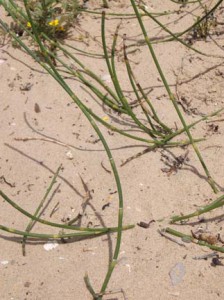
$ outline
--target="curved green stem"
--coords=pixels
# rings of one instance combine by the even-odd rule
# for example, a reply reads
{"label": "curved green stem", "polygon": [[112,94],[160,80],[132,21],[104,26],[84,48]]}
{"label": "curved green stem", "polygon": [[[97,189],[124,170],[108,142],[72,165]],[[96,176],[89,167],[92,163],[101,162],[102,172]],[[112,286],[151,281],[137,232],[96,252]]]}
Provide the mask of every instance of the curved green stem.
{"label": "curved green stem", "polygon": [[211,176],[209,171],[205,163],[197,146],[194,142],[191,133],[179,108],[176,100],[172,92],[171,91],[167,81],[161,68],[159,62],[151,44],[150,40],[148,36],[142,20],[134,0],[130,0],[132,4],[134,10],[138,19],[138,21],[145,39],[147,45],[152,57],[157,69],[165,88],[170,99],[173,105],[186,132],[194,150],[206,174],[207,178],[207,180],[209,184],[215,193],[219,192],[218,191],[215,182]]}
{"label": "curved green stem", "polygon": [[165,232],[177,237],[179,237],[186,241],[192,242],[198,245],[207,247],[212,250],[224,253],[224,247],[220,247],[215,245],[212,245],[204,241],[195,239],[193,236],[181,233],[181,232],[174,230],[168,227],[169,228],[165,228]]}
{"label": "curved green stem", "polygon": [[[43,207],[43,205],[55,183],[59,173],[61,169],[61,165],[60,165],[57,170],[53,177],[49,186],[46,191],[44,196],[36,210],[33,216],[36,217],[40,217],[41,213],[40,211]],[[28,233],[30,232],[33,227],[35,223],[36,222],[31,219],[25,231]],[[25,235],[22,241],[22,251],[24,257],[25,255],[25,248],[26,238]],[[40,212],[40,215],[39,213]]]}
{"label": "curved green stem", "polygon": [[187,220],[194,217],[204,214],[210,211],[223,206],[224,204],[224,195],[222,196],[221,196],[209,204],[210,205],[203,206],[199,208],[194,212],[186,215],[176,216],[174,216],[172,217],[170,222],[171,224],[185,220]]}

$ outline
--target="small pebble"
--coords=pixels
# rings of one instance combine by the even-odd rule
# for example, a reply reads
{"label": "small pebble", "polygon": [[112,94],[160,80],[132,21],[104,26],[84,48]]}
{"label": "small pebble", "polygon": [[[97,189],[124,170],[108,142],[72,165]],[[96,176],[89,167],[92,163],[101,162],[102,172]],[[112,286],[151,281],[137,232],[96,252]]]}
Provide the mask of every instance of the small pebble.
{"label": "small pebble", "polygon": [[55,242],[48,242],[43,246],[46,251],[50,251],[58,247],[60,245],[56,242],[58,241],[53,241]]}
{"label": "small pebble", "polygon": [[70,150],[66,152],[66,157],[71,160],[74,158],[73,154]]}
{"label": "small pebble", "polygon": [[0,261],[0,264],[2,265],[6,265],[10,262],[6,260],[4,261]]}

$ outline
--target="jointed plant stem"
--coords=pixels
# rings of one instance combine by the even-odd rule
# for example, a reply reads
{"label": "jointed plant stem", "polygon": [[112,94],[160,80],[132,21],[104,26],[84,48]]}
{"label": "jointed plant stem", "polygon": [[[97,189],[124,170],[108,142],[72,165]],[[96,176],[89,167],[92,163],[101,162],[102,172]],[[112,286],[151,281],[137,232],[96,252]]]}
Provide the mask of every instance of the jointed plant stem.
{"label": "jointed plant stem", "polygon": [[[123,37],[124,43],[124,59],[126,66],[130,82],[140,105],[143,107],[143,111],[147,114],[148,118],[147,118],[150,124],[154,131],[158,134],[151,121],[150,117],[148,116],[149,114],[146,110],[142,104],[142,100],[141,100],[137,90],[137,87],[140,93],[141,93],[143,98],[146,102],[151,110],[153,117],[154,120],[166,131],[170,133],[172,133],[172,130],[160,121],[160,120],[151,102],[148,98],[144,91],[139,82],[137,82],[136,78],[132,70],[131,66],[129,62],[128,56],[126,50],[126,44],[125,42],[126,36]],[[164,136],[160,134],[159,134],[160,136]]]}
{"label": "jointed plant stem", "polygon": [[224,253],[224,247],[220,247],[215,245],[210,244],[204,241],[196,239],[192,236],[190,235],[184,234],[178,231],[172,229],[168,227],[164,229],[164,231],[174,236],[179,237],[186,241],[191,242],[192,242],[201,246],[203,246],[207,247],[212,250],[217,251]]}
{"label": "jointed plant stem", "polygon": [[175,34],[175,38],[174,37],[166,39],[167,40],[163,40],[163,42],[166,42],[171,41],[175,39],[178,37],[179,37],[190,31],[197,26],[202,22],[208,18],[208,16],[212,14],[219,6],[223,1],[224,0],[219,0],[207,13],[200,18],[192,25],[185,30],[179,33]]}
{"label": "jointed plant stem", "polygon": [[[42,214],[41,213],[39,214],[40,211],[51,190],[52,189],[54,184],[56,181],[56,180],[61,168],[61,166],[59,166],[54,176],[53,177],[51,182],[49,186],[46,191],[44,196],[36,210],[33,216],[38,217]],[[29,233],[33,227],[35,223],[35,220],[34,222],[32,218],[31,220],[26,228],[25,232]],[[22,241],[22,251],[24,257],[25,255],[25,248],[26,238],[25,235]]]}
{"label": "jointed plant stem", "polygon": [[68,238],[77,237],[83,237],[99,236],[105,234],[105,232],[91,232],[73,233],[68,233],[54,234],[36,233],[24,231],[22,231],[12,228],[7,227],[3,225],[0,225],[0,230],[19,235],[26,237],[46,239],[60,239],[64,238],[64,239]]}
{"label": "jointed plant stem", "polygon": [[[205,171],[209,183],[215,192],[217,192],[217,188],[195,143],[200,140],[194,140],[189,129],[202,120],[206,119],[208,115],[189,125],[187,125],[167,82],[153,49],[141,18],[144,15],[139,13],[136,5],[135,0],[131,0],[131,2],[143,33],[144,37],[164,85],[178,115],[182,123],[183,128],[174,132],[161,121],[141,86],[136,80],[128,60],[124,46],[125,60],[129,79],[138,101],[141,106],[151,128],[149,128],[140,121],[132,110],[131,106],[126,99],[118,78],[115,63],[115,54],[118,32],[118,27],[113,40],[111,55],[108,54],[105,35],[105,15],[103,12],[102,21],[102,38],[104,53],[104,57],[115,88],[115,93],[93,72],[86,68],[84,64],[57,42],[50,40],[44,33],[38,32],[35,23],[32,19],[28,4],[28,0],[24,0],[26,12],[25,20],[31,24],[31,30],[24,29],[38,45],[44,60],[42,61],[8,28],[7,29],[15,39],[63,88],[78,106],[89,121],[100,139],[108,156],[116,183],[119,198],[118,219],[118,226],[114,228],[85,228],[55,223],[46,221],[40,218],[40,210],[52,187],[56,179],[59,169],[55,175],[42,201],[33,215],[28,213],[11,200],[0,190],[0,194],[5,200],[23,214],[31,218],[31,220],[25,232],[10,228],[0,225],[0,229],[24,236],[24,245],[27,237],[46,238],[66,238],[78,236],[98,236],[106,233],[117,232],[117,239],[112,261],[109,264],[107,272],[101,288],[100,292],[96,294],[86,273],[85,278],[86,285],[95,300],[102,300],[106,290],[113,271],[116,265],[120,250],[122,234],[122,230],[132,228],[133,226],[123,226],[123,200],[122,189],[118,172],[109,147],[105,139],[95,121],[96,120],[110,129],[137,140],[146,142],[151,145],[153,149],[157,147],[169,147],[191,143]],[[90,89],[104,104],[112,108],[116,111],[129,115],[138,127],[151,136],[152,140],[143,139],[127,133],[111,125],[104,121],[81,101],[67,84],[61,74],[59,69],[53,64],[53,60],[62,64],[64,71],[74,76]],[[48,234],[30,233],[35,221],[55,227],[72,230],[81,231],[64,234]],[[184,216],[173,217],[171,223],[184,220],[207,212],[224,204],[224,195],[212,203],[191,214]],[[68,65],[42,42],[43,40],[49,42],[54,46],[61,50],[64,54],[75,62],[82,70],[73,69]],[[189,140],[177,142],[170,142],[170,140],[183,132],[187,133]],[[194,238],[177,232],[167,227],[166,231],[171,234],[181,237],[187,237],[190,241],[195,242]],[[169,33],[172,37],[181,42],[186,46],[178,37],[184,33],[175,35],[159,22],[155,19],[153,20]],[[106,91],[106,96],[91,82],[89,82],[87,76],[93,79]],[[213,246],[199,240],[197,243],[204,246],[224,252],[223,248]],[[46,1],[42,1],[43,12],[47,13]],[[145,108],[141,99],[140,94],[149,107]],[[157,122],[161,127],[161,132],[157,130],[157,126],[152,121]],[[108,7],[108,0],[102,0],[104,7]],[[16,19],[12,12],[11,16]],[[211,114],[214,115],[219,112]],[[0,23],[3,24],[1,19]]]}
{"label": "jointed plant stem", "polygon": [[204,214],[219,207],[222,207],[224,204],[224,195],[221,196],[209,204],[205,206],[203,206],[199,208],[194,212],[186,215],[176,216],[174,216],[172,217],[170,222],[171,224],[182,221],[187,220],[194,217]]}
{"label": "jointed plant stem", "polygon": [[[99,129],[92,118],[89,112],[86,108],[82,103],[71,90],[65,82],[57,71],[54,65],[48,55],[48,50],[44,47],[38,34],[30,14],[29,9],[27,5],[27,1],[24,0],[24,4],[27,12],[28,18],[30,22],[32,27],[33,33],[42,53],[50,67],[49,67],[43,62],[42,62],[35,57],[32,51],[22,43],[20,39],[20,45],[25,46],[24,49],[41,64],[42,67],[46,69],[49,73],[66,91],[76,103],[80,108],[88,119],[98,135],[103,144],[109,159],[114,175],[116,181],[119,200],[118,226],[117,230],[117,240],[112,262],[109,265],[108,271],[105,278],[104,282],[102,286],[102,291],[105,291],[112,273],[115,266],[115,262],[117,259],[119,254],[122,234],[123,208],[123,199],[121,186],[119,176],[113,159],[109,148],[104,138]],[[24,232],[19,231],[14,229],[10,229],[4,226],[0,226],[0,229],[4,230],[25,236],[41,237],[46,238],[59,238],[73,236],[77,236],[84,235],[82,236],[98,235],[103,233],[100,231],[88,232],[66,234],[60,235],[41,235],[32,233]],[[29,217],[35,220],[41,220],[36,218],[31,215]],[[109,231],[106,228],[104,232]],[[70,230],[73,226],[69,226]],[[0,193],[3,197],[2,191]],[[43,221],[46,225],[48,223]]]}
{"label": "jointed plant stem", "polygon": [[27,14],[29,20],[31,24],[34,35],[39,46],[41,51],[50,67],[47,67],[43,62],[39,62],[56,80],[64,89],[70,96],[73,100],[79,107],[91,124],[99,137],[104,147],[109,159],[114,176],[116,182],[119,200],[118,220],[118,224],[117,239],[114,253],[112,262],[109,265],[107,273],[104,282],[102,286],[102,291],[105,291],[110,278],[114,268],[115,264],[114,262],[117,260],[119,254],[121,242],[122,233],[123,215],[123,200],[122,189],[118,172],[113,158],[110,150],[105,139],[100,130],[85,107],[76,95],[72,91],[63,79],[56,69],[54,65],[49,57],[45,48],[37,32],[30,13],[27,0],[24,0],[24,4]]}
{"label": "jointed plant stem", "polygon": [[146,14],[146,15],[159,25],[163,30],[167,32],[172,36],[174,40],[176,40],[182,44],[186,47],[190,49],[199,54],[206,56],[210,56],[210,55],[205,53],[201,51],[196,49],[187,43],[182,40],[178,37],[178,33],[177,35],[172,32],[165,26],[159,21],[150,13],[146,10],[144,9],[146,8],[142,7],[141,8]]}
{"label": "jointed plant stem", "polygon": [[167,81],[161,68],[158,60],[151,44],[150,40],[148,36],[142,20],[141,15],[140,15],[136,5],[135,0],[130,0],[137,17],[140,26],[145,39],[147,45],[152,56],[154,62],[156,66],[161,78],[164,85],[171,101],[172,102],[177,113],[186,132],[194,150],[198,157],[205,172],[207,176],[207,180],[210,185],[215,193],[219,192],[218,191],[215,182],[211,176],[203,159],[196,144],[194,142],[193,138],[181,112],[179,108],[176,100],[172,92],[171,91]]}
{"label": "jointed plant stem", "polygon": [[[75,231],[79,231],[86,232],[84,231],[91,232],[101,232],[106,233],[111,232],[115,232],[117,231],[117,227],[110,227],[102,228],[96,227],[98,228],[80,227],[76,226],[57,223],[52,222],[42,219],[31,214],[22,208],[8,197],[4,192],[0,190],[0,196],[8,203],[13,207],[24,215],[32,219],[33,221],[42,223],[43,224],[54,227],[59,228],[71,230]],[[122,230],[133,228],[133,225],[122,226]]]}
{"label": "jointed plant stem", "polygon": [[[112,100],[108,98],[107,94],[103,95],[92,83],[84,77],[81,73],[83,73],[91,77],[99,83],[106,91],[106,93],[109,93],[117,103],[120,103],[119,99],[108,86],[104,84],[100,78],[93,72],[85,67],[82,62],[73,55],[58,43],[51,40],[47,37],[45,33],[42,33],[43,38],[56,47],[63,51],[65,55],[70,57],[82,68],[81,70],[73,69],[69,66],[58,56],[47,48],[46,47],[47,55],[56,61],[60,62],[68,71],[72,75],[77,77],[95,93],[105,104],[114,109],[121,112],[127,113],[121,105],[117,106]],[[149,140],[130,134],[113,126],[101,118],[97,115],[91,110],[83,104],[88,112],[99,122],[111,130],[119,133],[128,137],[150,144],[155,144],[159,147],[167,146],[173,147],[174,145],[178,145],[189,144],[189,141],[169,142],[170,140],[179,134],[185,131],[184,128],[165,136],[160,141],[159,139]],[[152,110],[154,116],[154,120],[160,124],[165,131],[171,131],[168,127],[159,120],[152,105],[150,106],[150,103],[141,87],[139,83],[136,83],[143,97],[148,104]],[[12,32],[6,29],[15,39],[31,56],[38,60],[38,57],[36,57],[34,52],[31,52],[29,48]],[[24,25],[20,23],[20,25],[34,40],[35,38],[32,34]],[[197,123],[195,122],[191,124],[190,123],[189,128]],[[156,130],[153,130],[154,134],[158,134]],[[13,13],[11,13],[14,18],[17,18]],[[4,23],[2,26],[5,28]],[[0,20],[0,21],[2,25],[2,21]]]}
{"label": "jointed plant stem", "polygon": [[[154,132],[144,125],[136,116],[129,105],[127,100],[123,93],[123,92],[118,79],[115,64],[115,51],[117,40],[118,35],[119,25],[118,25],[115,32],[113,42],[111,53],[111,65],[113,77],[112,78],[114,85],[115,88],[119,98],[122,104],[125,108],[127,112],[127,114],[131,117],[138,127],[142,129],[143,131],[147,133],[154,139],[155,137]],[[102,17],[102,23],[105,23],[105,14],[103,14]],[[102,29],[106,28],[105,27],[103,24]]]}

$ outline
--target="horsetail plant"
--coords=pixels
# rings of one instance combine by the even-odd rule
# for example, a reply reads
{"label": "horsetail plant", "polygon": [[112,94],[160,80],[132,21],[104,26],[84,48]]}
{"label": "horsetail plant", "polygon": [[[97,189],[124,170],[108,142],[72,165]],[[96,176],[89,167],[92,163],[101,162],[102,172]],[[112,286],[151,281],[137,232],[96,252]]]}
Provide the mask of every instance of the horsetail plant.
{"label": "horsetail plant", "polygon": [[[103,81],[96,73],[88,69],[81,61],[62,45],[56,41],[52,41],[44,32],[41,36],[50,46],[50,48],[56,48],[62,51],[66,57],[68,57],[77,64],[79,68],[73,68],[60,57],[50,50],[49,47],[45,48],[49,56],[54,63],[60,63],[63,68],[62,70],[55,66],[60,73],[65,73],[74,76],[82,82],[86,86],[107,106],[117,112],[125,114],[131,117],[139,128],[153,139],[148,139],[131,134],[112,125],[102,119],[86,106],[85,107],[92,116],[99,122],[111,130],[126,136],[146,143],[150,145],[154,148],[159,147],[170,147],[186,145],[191,142],[186,140],[175,142],[169,141],[184,131],[184,128],[179,131],[174,132],[164,124],[168,134],[160,132],[157,130],[146,127],[135,115],[133,111],[133,107],[128,103],[123,94],[122,89],[118,84],[118,79],[116,79],[116,71],[114,59],[115,59],[116,33],[114,39],[112,53],[108,55],[105,39],[105,17],[103,14],[102,23],[102,39],[104,47],[104,55],[109,69],[109,57],[111,57],[113,67],[113,71],[110,71],[115,87],[115,92],[107,85]],[[88,76],[103,88],[104,91],[100,90],[95,84],[89,81]],[[35,38],[32,33],[23,27],[32,39],[35,43]],[[162,124],[162,123],[158,116],[152,120]],[[153,111],[155,117],[155,110],[152,105],[150,107]],[[15,19],[16,15],[11,12],[12,15]],[[190,126],[196,125],[193,122]],[[143,91],[141,88],[141,95]],[[112,72],[115,73],[113,76]],[[145,99],[148,103],[150,102]],[[152,122],[150,125],[153,126]]]}
{"label": "horsetail plant", "polygon": [[169,98],[173,105],[184,128],[187,134],[191,144],[206,174],[207,178],[207,180],[209,184],[215,193],[219,192],[218,191],[217,186],[208,169],[196,144],[193,139],[192,135],[181,112],[178,105],[175,97],[173,93],[172,93],[162,69],[160,65],[149,38],[142,20],[142,18],[139,12],[135,2],[134,0],[130,0],[134,10],[140,26],[145,39],[145,41],[155,64],[158,72],[165,88],[169,97]]}
{"label": "horsetail plant", "polygon": [[[117,227],[97,228],[82,227],[57,223],[52,222],[42,219],[31,214],[27,211],[25,210],[8,197],[1,189],[0,191],[0,196],[9,204],[14,208],[24,215],[36,222],[52,227],[76,231],[84,232],[84,235],[90,235],[96,233],[102,233],[115,232],[117,231]],[[8,228],[0,224],[0,229],[10,232],[18,232],[14,229],[6,229]],[[126,230],[134,227],[132,226],[134,225],[126,225],[128,226],[123,226],[122,230]],[[24,232],[24,234],[18,233],[16,234],[27,236],[32,236],[32,234],[28,232]],[[82,233],[73,233],[69,236],[82,236]],[[49,235],[50,237],[48,238],[54,238],[55,236],[59,236],[58,234],[52,234],[54,235]],[[38,234],[38,237],[41,237],[41,234]],[[48,235],[45,235],[46,239]],[[63,233],[62,235],[59,235],[63,237]],[[56,238],[60,238],[61,237],[56,237]]]}
{"label": "horsetail plant", "polygon": [[[188,45],[180,37],[199,24],[223,2],[219,0],[213,8],[206,12],[206,15],[196,21],[192,26],[180,33],[174,34],[154,17],[162,14],[150,14],[140,4],[138,7],[143,10],[144,14],[140,13],[134,0],[129,0],[135,12],[127,16],[133,16],[137,18],[144,37],[144,42],[148,47],[161,78],[164,86],[182,124],[182,128],[176,130],[165,124],[155,109],[151,100],[138,80],[137,80],[128,57],[128,47],[124,35],[123,55],[129,81],[136,99],[131,104],[127,99],[118,77],[116,63],[116,51],[119,29],[119,24],[115,32],[111,48],[106,44],[105,21],[105,13],[102,14],[101,31],[103,50],[103,54],[90,54],[105,59],[108,70],[113,84],[113,88],[109,87],[96,72],[91,70],[69,50],[78,49],[65,43],[61,44],[60,35],[56,35],[58,26],[64,26],[61,20],[53,15],[47,17],[47,10],[53,7],[46,7],[46,1],[40,1],[46,18],[45,23],[51,30],[41,29],[28,0],[23,1],[25,10],[20,7],[12,0],[6,1],[0,0],[0,3],[27,35],[31,40],[33,45],[37,47],[42,59],[21,38],[0,19],[1,26],[18,44],[24,50],[52,76],[78,106],[93,127],[103,145],[109,160],[117,187],[119,202],[117,227],[97,228],[90,228],[80,227],[69,224],[60,224],[41,219],[41,209],[58,175],[58,169],[41,202],[34,214],[29,213],[19,206],[0,190],[0,196],[14,208],[31,219],[24,232],[16,229],[0,225],[0,229],[23,236],[23,249],[25,253],[25,242],[28,237],[47,239],[51,238],[58,239],[79,236],[83,237],[96,236],[113,232],[117,232],[117,239],[112,261],[109,264],[107,272],[99,293],[95,293],[87,273],[84,278],[86,285],[94,300],[102,300],[107,288],[110,279],[117,262],[120,250],[122,235],[122,231],[134,227],[131,225],[123,226],[123,199],[122,188],[118,172],[110,149],[96,122],[100,123],[109,129],[127,137],[146,143],[149,149],[173,147],[191,144],[207,176],[207,180],[214,192],[217,192],[217,186],[208,169],[196,144],[203,139],[193,139],[190,129],[201,121],[219,114],[221,109],[198,120],[188,125],[185,120],[179,108],[155,53],[143,23],[142,16],[148,16],[169,34],[169,38],[159,42],[176,40],[199,54],[205,54]],[[70,75],[74,77],[101,101],[104,107],[110,108],[115,112],[129,117],[133,124],[144,133],[144,137],[126,131],[106,122],[83,102],[72,90],[62,75]],[[44,234],[30,232],[35,222],[39,222],[49,226],[78,232],[52,234]],[[222,196],[212,203],[191,214],[185,216],[173,217],[171,223],[184,220],[224,205]],[[180,237],[184,237],[195,243],[195,238],[177,232],[167,227],[166,232]],[[140,108],[145,118],[143,122],[135,112],[136,105]],[[172,141],[182,133],[186,133],[189,138],[185,140]],[[207,244],[198,241],[197,243],[222,252],[222,248]],[[108,2],[103,0],[101,5],[108,6]],[[52,1],[53,5],[57,6],[58,1]],[[65,56],[58,55],[57,51],[61,52]],[[75,64],[75,68],[71,65],[70,61]],[[83,50],[83,54],[89,55]]]}
{"label": "horsetail plant", "polygon": [[[39,60],[35,53],[29,49],[17,35],[11,31],[9,29],[4,22],[0,20],[2,26],[19,44],[30,55],[57,81],[68,94],[71,98],[78,106],[89,121],[102,143],[107,154],[116,183],[119,201],[118,218],[118,227],[116,228],[117,236],[116,244],[112,260],[109,264],[107,273],[100,292],[98,299],[102,299],[102,296],[106,290],[109,281],[116,264],[119,255],[122,235],[123,225],[123,199],[122,188],[119,176],[116,165],[113,158],[112,154],[104,137],[99,128],[86,108],[81,101],[66,83],[62,77],[56,69],[54,64],[49,56],[46,48],[40,37],[40,34],[37,29],[29,8],[27,0],[24,0],[24,6],[26,11],[28,22],[30,22],[31,27],[35,40],[38,45],[41,52],[45,59],[45,62]],[[38,234],[27,232],[29,231],[24,232],[14,229],[8,228],[2,225],[1,224],[0,229],[13,233],[22,235],[25,237],[31,236],[33,237],[54,238],[60,238],[74,236],[90,236],[89,232],[76,233],[70,234],[60,234],[54,235],[42,234]],[[18,208],[18,206],[14,203],[0,190],[0,195],[11,204],[13,203],[13,206]],[[10,6],[4,5],[5,9],[14,17],[15,15],[10,10]],[[28,214],[30,218],[37,221],[40,220],[36,216]],[[95,229],[94,233],[98,235],[102,233]],[[69,226],[69,230],[73,228],[73,226]],[[106,228],[104,232],[108,231]]]}
{"label": "horsetail plant", "polygon": [[[52,189],[54,184],[55,184],[57,178],[61,168],[61,166],[60,165],[56,172],[52,179],[52,180],[44,195],[44,196],[37,208],[33,216],[38,217],[41,215],[41,210],[43,210],[44,203]],[[35,225],[35,221],[31,220],[26,228],[26,232],[30,232],[34,225]],[[26,239],[26,238],[25,235],[22,241],[22,253],[24,257],[26,254],[25,247]]]}

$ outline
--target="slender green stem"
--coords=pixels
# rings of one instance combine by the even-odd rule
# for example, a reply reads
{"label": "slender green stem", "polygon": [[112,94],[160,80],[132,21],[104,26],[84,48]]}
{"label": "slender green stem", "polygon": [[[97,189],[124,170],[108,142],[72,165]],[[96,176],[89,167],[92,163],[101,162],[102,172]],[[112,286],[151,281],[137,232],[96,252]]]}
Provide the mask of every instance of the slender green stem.
{"label": "slender green stem", "polygon": [[146,13],[149,18],[150,18],[159,25],[162,29],[170,34],[174,39],[175,40],[179,42],[185,46],[186,47],[190,49],[199,54],[206,56],[210,56],[210,54],[207,54],[199,50],[198,50],[182,40],[175,34],[172,32],[165,26],[159,21],[150,13],[146,10],[144,9],[146,8],[142,7],[140,8]]}
{"label": "slender green stem", "polygon": [[[126,42],[125,44],[126,38],[126,34],[123,38],[123,44],[124,60],[126,67],[130,83],[135,94],[138,102],[142,109],[142,110],[146,117],[154,133],[160,136],[164,136],[161,133],[156,130],[152,121],[151,118],[149,111],[147,110],[143,104],[143,102],[140,97],[137,89],[137,85],[139,87],[139,86],[136,79],[131,67],[126,50]],[[155,116],[157,116],[157,115],[150,101],[149,102],[149,107],[151,108],[153,115],[153,116],[156,120]],[[145,94],[142,94],[143,97],[147,103],[148,103],[145,97],[144,98]],[[141,93],[141,91],[139,88],[140,91]]]}
{"label": "slender green stem", "polygon": [[[115,232],[117,231],[117,227],[107,227],[103,228],[97,227],[98,228],[81,227],[70,225],[63,224],[51,222],[40,218],[36,217],[28,212],[22,208],[7,196],[4,192],[0,190],[0,196],[8,203],[13,207],[24,215],[28,217],[37,222],[54,227],[76,231],[80,231],[99,232],[103,232],[107,233],[108,231]],[[129,227],[130,226],[132,226],[130,228],[133,228],[133,225],[128,225],[123,227],[123,230],[129,229]]]}
{"label": "slender green stem", "polygon": [[[82,70],[74,70],[69,66],[61,59],[51,51],[48,51],[48,54],[56,60],[54,61],[60,62],[63,67],[69,71],[67,72],[75,77],[76,77],[89,88],[90,88],[92,92],[108,106],[114,110],[119,112],[121,113],[125,113],[126,115],[126,111],[123,108],[118,106],[115,102],[106,95],[102,94],[102,92],[94,85],[81,74],[83,73],[93,78],[93,75],[87,70],[88,71]],[[96,75],[94,79],[99,83],[100,83],[99,77],[98,80]],[[106,91],[107,93],[108,91],[107,86],[102,84]]]}
{"label": "slender green stem", "polygon": [[[222,108],[210,114],[204,116],[196,121],[192,123],[187,126],[189,129],[193,127],[199,123],[203,121],[209,119],[207,118],[213,117],[217,115],[224,110],[224,108]],[[185,128],[182,128],[167,136],[166,137],[163,141],[165,143],[170,140],[184,132],[185,132]]]}
{"label": "slender green stem", "polygon": [[185,0],[185,1],[171,0],[170,1],[180,5],[184,3],[190,4],[193,3],[197,3],[198,1],[199,0],[191,1]]}
{"label": "slender green stem", "polygon": [[[147,143],[148,144],[155,144],[159,147],[165,146],[167,147],[171,147],[181,145],[186,145],[190,143],[189,141],[181,141],[173,143],[174,142],[168,142],[168,139],[169,140],[181,133],[184,132],[184,129],[180,129],[180,130],[168,136],[163,140],[160,141],[156,140],[150,140],[136,136],[135,136],[124,131],[119,129],[105,121],[97,115],[91,110],[83,104],[83,105],[88,113],[95,119],[109,129],[120,134],[132,139]],[[42,64],[40,65],[48,71],[46,72],[51,72],[47,66],[42,62],[40,60],[36,53],[32,51],[22,42],[20,38],[16,36],[16,34],[11,31],[1,19],[0,18],[0,23],[6,32],[8,32],[31,57],[39,63]],[[213,115],[208,115],[197,121],[189,125],[189,128],[204,119]],[[197,142],[204,139],[199,139],[193,141]],[[32,36],[29,31],[28,33]],[[54,74],[51,75],[54,77]],[[26,30],[26,28],[23,29]]]}
{"label": "slender green stem", "polygon": [[142,129],[143,131],[147,133],[153,138],[155,138],[155,136],[152,130],[151,130],[143,124],[140,121],[135,115],[128,103],[128,102],[125,97],[122,90],[117,76],[115,64],[115,51],[118,34],[120,23],[117,27],[114,36],[111,53],[111,64],[110,64],[108,56],[106,43],[105,36],[105,13],[103,13],[102,16],[102,27],[101,25],[102,31],[101,29],[102,35],[102,42],[104,46],[105,58],[106,56],[108,60],[107,64],[114,86],[121,103],[126,110],[128,115],[131,117],[138,127]]}
{"label": "slender green stem", "polygon": [[86,273],[84,277],[84,279],[86,286],[90,293],[93,297],[93,300],[97,300],[99,299],[99,295],[95,293],[95,292],[90,282],[90,280],[87,273]]}
{"label": "slender green stem", "polygon": [[194,217],[204,214],[210,211],[223,206],[224,204],[224,195],[223,195],[212,202],[208,205],[200,207],[194,212],[186,215],[176,216],[174,216],[172,217],[170,222],[171,224],[185,220],[187,220]]}
{"label": "slender green stem", "polygon": [[202,157],[196,144],[194,143],[193,138],[182,114],[179,108],[176,100],[172,92],[171,91],[167,81],[161,68],[159,62],[151,44],[150,40],[148,36],[142,20],[134,0],[130,0],[132,4],[134,10],[138,19],[138,21],[145,39],[145,40],[150,52],[157,69],[166,90],[173,105],[186,132],[194,150],[207,176],[207,180],[214,192],[217,193],[218,191],[215,182],[211,176],[209,171]]}
{"label": "slender green stem", "polygon": [[118,220],[117,240],[114,253],[113,260],[110,264],[103,284],[102,289],[106,289],[108,283],[114,268],[113,265],[113,261],[118,257],[120,249],[122,235],[123,215],[123,199],[122,188],[118,172],[113,158],[109,147],[104,137],[96,124],[79,99],[71,90],[62,78],[51,61],[48,57],[45,49],[34,27],[35,27],[31,19],[31,15],[27,4],[27,0],[24,0],[25,9],[30,20],[34,34],[39,45],[41,50],[42,50],[45,57],[51,68],[51,70],[48,69],[48,71],[60,84],[71,97],[76,104],[77,104],[89,121],[99,137],[103,145],[108,157],[114,176],[117,187],[118,195],[119,199]]}
{"label": "slender green stem", "polygon": [[110,76],[113,81],[114,76],[108,54],[106,41],[105,32],[105,12],[103,11],[101,15],[102,15],[101,28],[101,32],[102,42],[104,54],[105,59]]}
{"label": "slender green stem", "polygon": [[[190,31],[197,26],[202,22],[208,18],[208,16],[212,14],[219,6],[223,1],[224,0],[219,0],[207,13],[200,18],[192,25],[183,31],[179,33],[175,34],[175,38],[179,37]],[[173,37],[162,41],[160,42],[165,42],[172,41],[174,38]]]}
{"label": "slender green stem", "polygon": [[[170,144],[171,147],[175,144],[171,143],[166,142],[172,138],[172,137],[177,135],[178,134],[174,133],[172,135],[165,137],[167,138],[163,141],[165,142],[157,141],[151,141],[146,139],[131,135],[109,124],[100,118],[96,115],[90,110],[86,107],[85,107],[92,116],[98,121],[111,130],[117,132],[130,138],[138,140],[143,142],[150,143],[154,143],[158,144],[158,147],[162,146],[163,144],[167,146],[169,146]],[[39,58],[37,56],[36,57],[34,52],[30,51],[30,49],[26,47],[26,45],[12,32],[7,28],[1,20],[0,21],[2,25],[5,29],[7,31],[12,35],[14,39],[16,39],[19,44],[36,60],[38,61]],[[80,61],[76,62],[83,68],[85,68]],[[184,142],[180,142],[179,145],[186,144],[185,140]],[[50,52],[51,56],[54,56],[54,54]],[[32,36],[32,35],[29,30],[28,33],[29,34]],[[25,27],[24,30],[27,30]],[[89,69],[88,72],[91,72]],[[175,145],[178,145],[176,142]],[[45,38],[47,39],[46,35]],[[49,52],[48,48],[47,51]],[[22,23],[21,26],[23,26]],[[43,67],[43,62],[42,65]],[[182,133],[184,130],[183,128],[183,130]]]}
{"label": "slender green stem", "polygon": [[[90,109],[87,107],[82,103],[83,106],[88,113],[96,120],[102,124],[109,129],[120,134],[130,138],[136,140],[147,143],[148,144],[153,144],[156,142],[155,141],[147,139],[132,135],[122,130],[121,130],[110,124],[105,121],[97,115]],[[11,31],[1,19],[0,18],[0,23],[6,32],[8,32],[19,44],[30,56],[44,68],[47,72],[51,74],[51,76],[55,78],[56,81],[58,81],[57,79],[46,64],[42,61],[40,61],[40,60],[36,53],[32,51],[22,42],[20,38],[16,36],[16,34]]]}
{"label": "slender green stem", "polygon": [[87,68],[84,64],[67,50],[60,44],[51,40],[45,35],[44,36],[45,38],[54,45],[62,51],[65,55],[69,57],[81,67],[86,74],[92,78],[104,88],[113,98],[117,103],[121,103],[120,102],[118,98],[112,90],[101,80],[99,76],[98,76],[93,72]]}
{"label": "slender green stem", "polygon": [[165,232],[177,237],[179,237],[186,241],[192,242],[201,246],[203,246],[207,247],[212,250],[224,253],[224,247],[220,247],[215,245],[212,245],[204,241],[195,239],[193,236],[181,233],[181,232],[174,230],[168,227],[164,230]]}
{"label": "slender green stem", "polygon": [[[57,178],[61,168],[61,166],[59,166],[56,172],[51,181],[49,186],[46,191],[44,196],[36,210],[33,216],[38,217],[40,217],[41,213],[39,214],[40,211],[43,206],[44,203],[52,189],[54,184],[55,184]],[[29,233],[33,227],[35,223],[35,220],[34,222],[32,218],[31,220],[26,228],[25,232]],[[26,238],[25,235],[22,241],[22,251],[24,257],[26,253],[25,248]]]}
{"label": "slender green stem", "polygon": [[[126,18],[136,18],[136,15],[133,13],[113,13],[107,12],[107,15],[110,16]],[[80,9],[81,12],[86,13],[97,15],[101,15],[102,13],[103,12],[98,12],[94,10],[94,11],[86,9]],[[153,14],[154,16],[158,16],[159,18],[159,16],[170,15],[176,13],[176,11],[172,12],[154,12]],[[145,16],[145,14],[140,14],[143,16]]]}
{"label": "slender green stem", "polygon": [[53,234],[35,233],[31,232],[16,230],[18,229],[11,228],[1,225],[0,226],[0,230],[1,230],[18,235],[21,235],[27,237],[39,238],[46,239],[58,239],[76,237],[82,237],[99,236],[105,234],[105,232],[91,232],[73,233]]}

